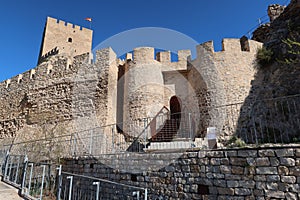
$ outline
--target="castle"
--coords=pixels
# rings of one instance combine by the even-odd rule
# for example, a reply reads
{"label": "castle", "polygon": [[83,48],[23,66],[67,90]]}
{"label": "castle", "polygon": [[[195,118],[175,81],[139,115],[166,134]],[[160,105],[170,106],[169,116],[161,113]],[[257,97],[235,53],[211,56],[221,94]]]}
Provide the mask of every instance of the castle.
{"label": "castle", "polygon": [[[241,107],[250,90],[255,73],[255,57],[257,49],[261,47],[261,43],[246,38],[236,39],[224,39],[222,43],[222,50],[215,53],[212,41],[197,45],[197,57],[192,60],[190,50],[181,50],[177,51],[178,61],[172,62],[170,51],[161,51],[154,55],[155,49],[151,47],[136,47],[132,53],[127,53],[125,60],[118,59],[112,48],[98,49],[94,60],[91,52],[92,40],[92,31],[48,16],[45,28],[38,64],[35,68],[0,83],[0,136],[4,142],[16,137],[15,141],[24,141],[42,137],[53,137],[82,131],[97,127],[104,127],[115,124],[115,137],[128,143],[128,147],[133,138],[140,138],[146,127],[150,127],[147,133],[142,136],[145,140],[155,142],[168,142],[187,138],[193,141],[197,147],[206,136],[208,127],[216,127],[219,142],[228,140],[234,134]],[[170,132],[165,129],[175,126]]]}

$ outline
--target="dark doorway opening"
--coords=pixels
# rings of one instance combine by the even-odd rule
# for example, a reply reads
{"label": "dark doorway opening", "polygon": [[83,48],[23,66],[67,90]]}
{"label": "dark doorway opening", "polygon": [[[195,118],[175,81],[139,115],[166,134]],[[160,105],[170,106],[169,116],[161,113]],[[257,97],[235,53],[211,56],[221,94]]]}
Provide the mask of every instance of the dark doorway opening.
{"label": "dark doorway opening", "polygon": [[170,103],[170,109],[171,119],[173,119],[180,120],[181,116],[181,101],[178,97],[174,96],[172,98],[171,96]]}

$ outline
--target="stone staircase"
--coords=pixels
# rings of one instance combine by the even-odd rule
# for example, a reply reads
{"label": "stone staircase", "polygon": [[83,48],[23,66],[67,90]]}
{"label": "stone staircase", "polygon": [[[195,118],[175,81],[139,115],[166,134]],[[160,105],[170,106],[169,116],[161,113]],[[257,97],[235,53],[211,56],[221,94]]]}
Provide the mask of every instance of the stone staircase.
{"label": "stone staircase", "polygon": [[164,124],[159,130],[158,133],[153,136],[150,140],[150,144],[147,148],[147,150],[169,149],[190,148],[195,147],[194,142],[190,140],[189,129],[188,124],[182,119],[167,119]]}
{"label": "stone staircase", "polygon": [[178,120],[172,119],[167,119],[163,126],[156,135],[152,136],[151,141],[152,142],[170,142],[174,138],[177,133],[178,128],[177,121]]}

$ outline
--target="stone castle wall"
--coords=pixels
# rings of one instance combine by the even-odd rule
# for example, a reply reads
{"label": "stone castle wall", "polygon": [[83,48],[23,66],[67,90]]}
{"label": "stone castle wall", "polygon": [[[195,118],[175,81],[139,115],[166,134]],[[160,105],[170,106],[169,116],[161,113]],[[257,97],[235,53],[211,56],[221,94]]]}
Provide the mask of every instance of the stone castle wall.
{"label": "stone castle wall", "polygon": [[[117,61],[116,56],[110,48],[98,50],[95,64],[90,64],[89,55],[85,54],[71,58],[59,55],[53,56],[47,61],[42,63],[35,68],[1,83],[0,82],[1,109],[0,114],[1,118],[0,123],[0,138],[8,138],[17,137],[16,142],[48,137],[53,127],[63,127],[64,131],[54,130],[52,131],[60,135],[68,134],[98,126],[102,126],[115,122],[114,115],[116,107],[116,95],[112,94],[116,85],[117,77]],[[29,128],[30,132],[26,133]],[[45,132],[41,133],[44,128]]]}
{"label": "stone castle wall", "polygon": [[259,199],[263,200],[272,199],[300,199],[300,147],[284,147],[282,148],[235,149],[212,151],[194,151],[181,153],[171,152],[144,154],[136,154],[132,153],[112,155],[105,155],[98,157],[88,158],[66,159],[62,167],[63,171],[106,179],[126,184],[147,188],[150,199],[243,199]]}
{"label": "stone castle wall", "polygon": [[263,45],[258,42],[250,40],[246,40],[246,43],[241,42],[240,39],[224,39],[222,44],[223,50],[215,53],[212,42],[207,42],[197,46],[197,58],[191,61],[191,70],[189,76],[190,84],[195,88],[195,93],[189,98],[195,98],[199,106],[200,119],[198,135],[205,135],[206,129],[209,126],[215,126],[219,132],[219,137],[220,141],[226,141],[234,133],[238,118],[240,114],[240,107],[245,98],[250,94],[251,82],[254,78],[256,73],[255,66],[256,65],[255,60],[256,50]]}
{"label": "stone castle wall", "polygon": [[[126,122],[130,120],[138,120],[145,117],[153,117],[164,106],[169,107],[170,98],[175,95],[180,98],[182,111],[194,112],[193,118],[196,119],[197,129],[197,137],[205,135],[207,126],[216,126],[221,132],[224,128],[224,121],[232,111],[211,109],[225,105],[242,102],[248,94],[251,83],[255,73],[253,65],[256,50],[261,44],[253,41],[248,41],[248,51],[243,51],[239,39],[223,39],[223,50],[215,53],[211,41],[197,46],[197,56],[196,60],[190,60],[190,50],[178,50],[178,62],[170,62],[170,52],[159,52],[154,59],[154,49],[146,47],[134,49],[134,59],[128,57],[126,62],[118,60],[112,49],[103,49],[97,52],[94,65],[90,63],[90,56],[84,55],[75,57],[62,55],[53,56],[35,68],[1,83],[0,91],[2,100],[0,116],[0,132],[2,138],[15,135],[24,125],[47,124],[69,121],[71,126],[76,128],[67,128],[68,132],[116,123],[118,114],[118,122]],[[225,125],[230,127],[227,136],[234,133],[234,123]],[[121,68],[124,76],[119,75]],[[122,94],[117,91],[121,88],[123,90]],[[239,116],[239,107],[235,111]],[[140,120],[142,128],[145,123]],[[223,141],[227,139],[221,135]],[[81,118],[85,119],[83,124]]]}

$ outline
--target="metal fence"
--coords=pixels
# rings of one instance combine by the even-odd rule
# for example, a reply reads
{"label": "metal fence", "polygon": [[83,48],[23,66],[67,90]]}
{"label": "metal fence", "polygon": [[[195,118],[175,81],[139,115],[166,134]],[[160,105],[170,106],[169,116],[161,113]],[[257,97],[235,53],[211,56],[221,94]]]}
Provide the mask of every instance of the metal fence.
{"label": "metal fence", "polygon": [[77,200],[102,200],[113,199],[117,200],[118,199],[123,200],[127,199],[128,200],[140,200],[144,199],[147,200],[147,189],[145,188],[137,187],[115,182],[110,181],[93,177],[81,175],[65,172],[60,172],[59,179],[59,183],[57,195],[57,200],[66,200],[64,199],[72,200],[70,199]]}
{"label": "metal fence", "polygon": [[252,106],[248,116],[246,114],[244,117],[240,116],[237,129],[237,135],[242,138],[246,143],[250,143],[258,145],[265,143],[300,143],[300,95],[293,95],[291,96],[281,97],[277,98],[260,100],[255,102]]}
{"label": "metal fence", "polygon": [[16,187],[21,187],[22,183],[22,178],[25,167],[27,161],[27,157],[23,155],[9,155],[8,153],[5,157],[4,155],[5,161],[2,169],[3,173],[3,180],[8,183],[15,186]]}
{"label": "metal fence", "polygon": [[207,127],[216,127],[218,140],[226,144],[233,135],[241,139],[248,144],[259,145],[265,143],[291,143],[300,141],[300,95],[290,96],[270,99],[266,99],[253,102],[244,102],[214,107],[205,107],[201,108],[199,113],[186,112],[170,114],[168,109],[164,107],[156,116],[147,118],[99,127],[66,135],[43,139],[9,144],[4,145],[0,153],[4,153],[6,149],[11,149],[12,154],[26,153],[28,157],[32,160],[37,157],[44,160],[55,160],[60,157],[85,156],[118,153],[127,151],[132,152],[143,152],[147,150],[172,148],[172,149],[197,147],[204,148],[207,144]]}
{"label": "metal fence", "polygon": [[138,200],[147,199],[147,189],[115,182],[103,179],[64,172],[63,172],[61,167],[54,164],[46,163],[36,163],[28,161],[27,155],[11,155],[7,154],[5,157],[5,166],[3,169],[3,181],[12,185],[19,189],[21,196],[27,199],[31,199],[40,200],[44,199],[71,200],[80,200],[119,199]]}
{"label": "metal fence", "polygon": [[2,169],[3,173],[3,181],[19,189],[22,196],[31,199],[41,199],[47,197],[51,199],[51,197],[54,192],[55,186],[56,171],[52,168],[56,166],[46,163],[37,163],[29,162],[26,155],[10,155],[8,152],[5,157],[5,163]]}

